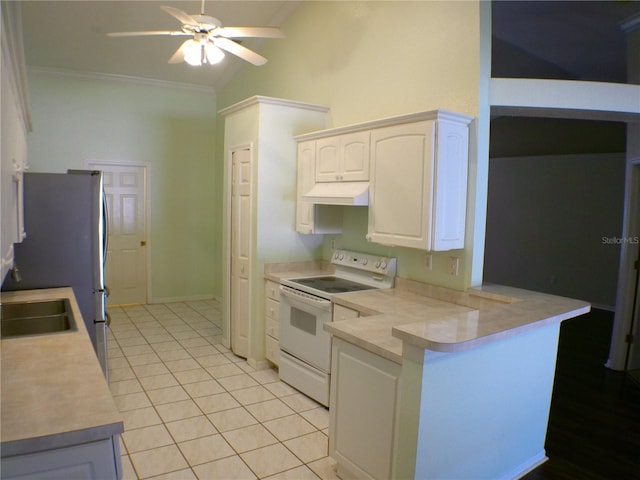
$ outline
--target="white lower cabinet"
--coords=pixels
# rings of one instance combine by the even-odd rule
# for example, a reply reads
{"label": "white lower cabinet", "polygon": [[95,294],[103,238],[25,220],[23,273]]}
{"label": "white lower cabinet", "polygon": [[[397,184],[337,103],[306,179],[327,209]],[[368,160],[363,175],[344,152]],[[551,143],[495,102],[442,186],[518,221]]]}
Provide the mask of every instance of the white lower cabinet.
{"label": "white lower cabinet", "polygon": [[22,480],[65,480],[69,479],[86,480],[104,480],[111,479],[115,480],[122,477],[118,439],[119,435],[114,437],[78,445],[33,453],[2,458],[1,463],[2,476],[3,480],[17,479]]}
{"label": "white lower cabinet", "polygon": [[329,454],[337,463],[337,472],[341,479],[374,479],[387,480],[395,477],[393,465],[393,454],[395,450],[399,395],[399,382],[402,366],[334,337],[332,341],[332,363],[329,442]]}
{"label": "white lower cabinet", "polygon": [[279,365],[280,357],[279,339],[280,311],[280,300],[279,285],[275,282],[267,280],[265,284],[265,342],[266,358],[275,365]]}

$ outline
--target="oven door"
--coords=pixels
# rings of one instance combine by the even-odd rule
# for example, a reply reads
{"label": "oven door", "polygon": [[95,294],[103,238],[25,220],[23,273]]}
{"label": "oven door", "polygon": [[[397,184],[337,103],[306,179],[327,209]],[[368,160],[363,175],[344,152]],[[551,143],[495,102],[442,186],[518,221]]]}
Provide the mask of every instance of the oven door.
{"label": "oven door", "polygon": [[331,321],[332,316],[331,301],[292,289],[281,285],[280,324],[280,346],[282,350],[326,373],[330,371],[331,344],[330,334],[323,329],[323,323]]}

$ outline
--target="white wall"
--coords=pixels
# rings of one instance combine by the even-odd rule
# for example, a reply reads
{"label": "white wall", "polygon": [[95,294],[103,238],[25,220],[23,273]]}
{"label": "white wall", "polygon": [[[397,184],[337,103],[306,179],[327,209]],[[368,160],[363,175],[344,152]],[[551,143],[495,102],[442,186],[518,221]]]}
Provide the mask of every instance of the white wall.
{"label": "white wall", "polygon": [[221,220],[212,214],[213,206],[220,202],[221,194],[214,176],[214,159],[216,116],[215,94],[131,83],[29,72],[29,88],[34,128],[28,139],[29,171],[65,172],[68,168],[85,168],[86,160],[103,161],[140,162],[149,164],[149,196],[150,220],[148,244],[151,252],[151,300],[210,297],[215,291],[216,278],[214,274],[220,267],[221,260],[218,254],[220,246],[219,235]]}

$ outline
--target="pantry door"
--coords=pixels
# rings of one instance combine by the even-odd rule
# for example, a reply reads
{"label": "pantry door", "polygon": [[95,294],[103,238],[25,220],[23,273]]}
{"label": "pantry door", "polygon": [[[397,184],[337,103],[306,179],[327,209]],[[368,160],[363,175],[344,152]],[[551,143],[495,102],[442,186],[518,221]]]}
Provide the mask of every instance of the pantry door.
{"label": "pantry door", "polygon": [[147,254],[146,225],[146,165],[91,162],[89,168],[103,171],[105,195],[109,220],[107,255],[105,269],[105,283],[110,292],[107,302],[107,306],[138,304],[144,304],[147,300]]}
{"label": "pantry door", "polygon": [[231,319],[231,349],[237,355],[247,358],[249,353],[249,344],[252,294],[251,289],[251,215],[252,211],[251,200],[251,188],[252,176],[251,151],[247,149],[232,151],[231,158],[231,265],[230,312]]}

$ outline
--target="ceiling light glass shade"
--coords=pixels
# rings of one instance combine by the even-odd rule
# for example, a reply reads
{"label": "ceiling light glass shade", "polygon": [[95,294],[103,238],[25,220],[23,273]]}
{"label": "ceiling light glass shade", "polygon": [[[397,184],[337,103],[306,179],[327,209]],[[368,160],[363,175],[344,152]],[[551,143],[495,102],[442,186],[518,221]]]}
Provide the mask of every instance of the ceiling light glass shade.
{"label": "ceiling light glass shade", "polygon": [[201,43],[193,39],[185,42],[182,48],[183,48],[184,58],[185,62],[193,66],[198,66],[202,65],[202,48]]}
{"label": "ceiling light glass shade", "polygon": [[218,64],[225,56],[223,51],[212,43],[212,42],[193,39],[186,42],[183,47],[184,58],[185,62],[193,66],[200,66],[203,64]]}
{"label": "ceiling light glass shade", "polygon": [[206,51],[206,61],[210,64],[217,64],[223,59],[225,55],[223,51],[212,43],[208,41],[204,47]]}

